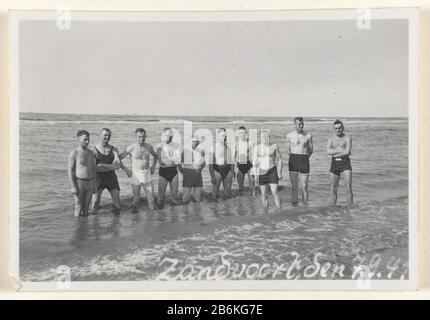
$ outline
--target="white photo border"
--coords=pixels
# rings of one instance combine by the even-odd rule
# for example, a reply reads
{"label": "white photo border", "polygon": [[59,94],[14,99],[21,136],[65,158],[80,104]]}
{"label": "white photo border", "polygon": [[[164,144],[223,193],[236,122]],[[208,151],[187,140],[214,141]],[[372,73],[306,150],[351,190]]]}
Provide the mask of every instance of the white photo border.
{"label": "white photo border", "polygon": [[[409,169],[409,276],[407,280],[369,280],[369,287],[364,289],[357,285],[357,280],[266,280],[170,281],[72,281],[69,288],[65,290],[58,287],[56,282],[30,282],[20,281],[19,266],[19,90],[19,21],[26,20],[57,21],[58,11],[31,11],[9,10],[9,70],[10,87],[9,116],[9,217],[10,242],[9,273],[18,290],[25,291],[110,291],[115,290],[138,291],[155,291],[196,290],[200,291],[217,290],[223,291],[238,290],[252,291],[273,290],[361,290],[416,290],[419,286],[419,267],[418,263],[419,241],[418,227],[419,203],[419,129],[419,8],[390,8],[370,9],[372,19],[408,19],[408,81]],[[282,20],[312,21],[325,20],[357,20],[357,10],[363,8],[349,9],[268,11],[247,11],[161,12],[143,12],[71,11],[71,21],[225,21],[259,21]]]}

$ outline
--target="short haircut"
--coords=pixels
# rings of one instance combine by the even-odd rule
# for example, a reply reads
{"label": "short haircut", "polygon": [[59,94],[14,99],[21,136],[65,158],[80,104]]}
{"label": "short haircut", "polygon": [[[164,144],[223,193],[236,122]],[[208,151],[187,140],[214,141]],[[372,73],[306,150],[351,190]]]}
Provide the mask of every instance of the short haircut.
{"label": "short haircut", "polygon": [[293,121],[295,124],[296,121],[303,122],[304,122],[303,117],[295,117]]}
{"label": "short haircut", "polygon": [[77,137],[84,136],[82,135],[87,135],[89,138],[90,134],[87,130],[79,130],[77,133]]}
{"label": "short haircut", "polygon": [[141,128],[137,128],[135,131],[135,134],[140,133],[145,133],[146,136],[146,132],[145,129]]}
{"label": "short haircut", "polygon": [[244,126],[240,126],[239,125],[238,130],[243,130],[247,131],[245,127]]}
{"label": "short haircut", "polygon": [[334,125],[341,124],[343,128],[343,122],[341,120],[337,119],[333,124]]}
{"label": "short haircut", "polygon": [[170,131],[172,131],[172,128],[168,127],[167,127],[163,129],[163,132]]}
{"label": "short haircut", "polygon": [[225,133],[226,129],[224,128],[219,128],[218,127],[217,132],[224,131]]}
{"label": "short haircut", "polygon": [[102,128],[102,132],[105,131],[109,132],[111,135],[111,130],[108,128]]}

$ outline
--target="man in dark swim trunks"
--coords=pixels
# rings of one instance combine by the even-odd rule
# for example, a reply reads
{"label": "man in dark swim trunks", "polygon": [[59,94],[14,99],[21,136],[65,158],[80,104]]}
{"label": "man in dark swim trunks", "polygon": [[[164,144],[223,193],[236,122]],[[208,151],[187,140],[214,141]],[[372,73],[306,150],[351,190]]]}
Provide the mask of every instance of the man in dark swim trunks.
{"label": "man in dark swim trunks", "polygon": [[209,164],[209,170],[211,177],[211,182],[213,186],[212,190],[212,194],[213,200],[217,199],[220,186],[221,182],[223,183],[224,193],[226,197],[231,197],[231,185],[235,175],[234,168],[233,152],[232,152],[227,144],[227,138],[226,131],[223,127],[216,130],[216,137],[215,148],[213,156],[213,164]]}
{"label": "man in dark swim trunks", "polygon": [[304,122],[302,117],[296,117],[294,120],[295,130],[286,135],[287,151],[289,155],[289,169],[292,188],[292,202],[295,207],[298,203],[298,198],[299,180],[300,182],[300,187],[302,195],[302,201],[304,206],[307,206],[308,202],[308,185],[310,168],[309,159],[313,152],[312,134],[303,130]]}
{"label": "man in dark swim trunks", "polygon": [[275,205],[279,208],[281,208],[281,201],[278,192],[279,179],[282,179],[282,169],[283,165],[280,151],[278,145],[270,142],[270,138],[268,130],[261,130],[261,143],[254,148],[253,157],[253,163],[259,176],[259,185],[261,190],[263,207],[268,207],[268,184],[274,198]]}
{"label": "man in dark swim trunks", "polygon": [[256,146],[251,142],[248,137],[246,128],[242,126],[238,128],[238,139],[236,144],[235,153],[235,157],[238,169],[237,174],[237,180],[239,187],[239,191],[244,191],[244,184],[245,176],[248,176],[249,185],[253,196],[255,195],[255,184],[254,177],[251,173],[251,169],[253,166],[251,161],[254,147]]}
{"label": "man in dark swim trunks", "polygon": [[353,204],[352,181],[352,169],[350,159],[352,144],[352,138],[348,135],[344,135],[344,128],[343,123],[339,120],[334,121],[334,135],[329,138],[327,148],[327,153],[332,156],[330,172],[331,196],[331,203],[336,205],[337,199],[337,192],[341,173],[343,173],[346,188],[347,200],[348,204]]}
{"label": "man in dark swim trunks", "polygon": [[160,164],[159,170],[158,191],[158,208],[163,208],[167,186],[169,183],[172,203],[177,204],[178,182],[178,175],[177,164],[180,163],[181,157],[180,146],[173,142],[173,130],[170,128],[165,128],[162,133],[161,140],[163,141],[158,145],[156,149],[158,160]]}
{"label": "man in dark swim trunks", "polygon": [[182,154],[182,164],[178,166],[178,170],[182,173],[183,177],[183,202],[188,203],[192,198],[191,194],[193,190],[194,192],[193,198],[196,202],[200,202],[202,189],[203,186],[202,171],[205,165],[205,152],[198,147],[200,140],[198,137],[194,136],[192,138],[192,150],[187,149],[186,148]]}
{"label": "man in dark swim trunks", "polygon": [[122,167],[117,148],[109,144],[111,137],[111,130],[103,127],[101,135],[101,141],[95,146],[92,149],[96,157],[96,161],[97,165],[96,169],[97,177],[97,193],[93,196],[91,209],[94,214],[98,210],[102,192],[106,189],[110,192],[114,207],[113,213],[118,214],[121,206],[120,201],[120,189],[117,177],[115,171]]}

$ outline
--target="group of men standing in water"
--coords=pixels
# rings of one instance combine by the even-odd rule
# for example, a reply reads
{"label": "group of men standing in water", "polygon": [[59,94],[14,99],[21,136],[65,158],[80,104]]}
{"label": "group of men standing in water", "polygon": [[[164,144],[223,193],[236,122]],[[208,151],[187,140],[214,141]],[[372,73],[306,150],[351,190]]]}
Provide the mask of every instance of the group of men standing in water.
{"label": "group of men standing in water", "polygon": [[[216,200],[222,183],[225,196],[230,197],[233,180],[237,179],[240,193],[244,190],[245,177],[248,177],[251,193],[255,196],[255,185],[257,181],[261,191],[263,205],[268,207],[268,194],[272,194],[276,206],[281,209],[281,202],[278,192],[279,181],[282,177],[283,162],[278,144],[271,141],[268,130],[260,130],[260,144],[251,142],[246,127],[240,126],[237,131],[238,135],[233,147],[234,151],[227,144],[226,130],[222,128],[216,130],[215,147],[207,154],[207,148],[200,148],[201,140],[196,136],[191,137],[191,146],[181,151],[181,147],[173,141],[173,131],[170,127],[163,130],[160,143],[155,148],[146,142],[146,132],[142,127],[135,130],[136,142],[125,148],[121,153],[109,143],[111,138],[111,130],[103,127],[100,142],[93,147],[89,147],[90,132],[83,130],[78,131],[78,147],[69,154],[68,174],[72,193],[75,199],[75,216],[87,216],[90,211],[95,213],[98,209],[102,192],[106,189],[111,193],[115,213],[119,213],[121,208],[119,193],[120,189],[115,170],[122,169],[130,179],[133,197],[132,212],[136,214],[139,210],[141,189],[143,188],[148,204],[148,209],[162,208],[165,202],[167,186],[169,186],[172,202],[176,204],[181,203],[178,199],[178,171],[183,175],[182,184],[183,190],[182,203],[201,200],[203,182],[202,171],[208,163],[212,186],[212,199]],[[295,117],[294,122],[295,129],[286,136],[287,153],[289,157],[288,166],[292,189],[291,197],[293,206],[298,206],[299,190],[301,191],[303,205],[308,206],[308,185],[310,169],[309,160],[313,153],[313,142],[311,133],[304,131],[304,121],[302,117]],[[328,139],[327,152],[332,158],[330,171],[331,193],[331,203],[335,204],[337,200],[337,191],[341,173],[344,177],[348,203],[352,204],[353,200],[352,187],[352,171],[350,159],[352,141],[349,135],[344,134],[344,125],[339,119],[333,123],[334,134]],[[155,205],[152,177],[155,171],[159,162],[158,198]],[[128,156],[131,161],[131,169],[125,166],[122,160]]]}

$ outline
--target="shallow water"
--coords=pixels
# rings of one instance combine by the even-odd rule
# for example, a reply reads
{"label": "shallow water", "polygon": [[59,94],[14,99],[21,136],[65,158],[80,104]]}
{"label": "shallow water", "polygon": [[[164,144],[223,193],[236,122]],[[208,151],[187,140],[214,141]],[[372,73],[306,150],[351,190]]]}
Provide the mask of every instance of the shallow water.
{"label": "shallow water", "polygon": [[[135,127],[140,126],[148,130],[148,143],[157,144],[162,129],[169,125],[182,131],[180,118],[165,119],[161,122],[141,117],[90,116],[88,120],[82,116],[66,115],[37,115],[21,114],[20,141],[20,270],[22,279],[36,281],[56,280],[56,267],[63,264],[72,267],[72,280],[204,279],[218,278],[229,279],[287,279],[293,274],[301,279],[324,278],[324,274],[311,272],[316,254],[319,262],[346,266],[344,272],[332,274],[334,279],[351,278],[358,263],[369,264],[373,257],[372,266],[380,271],[382,279],[407,277],[408,213],[408,174],[407,121],[403,119],[345,119],[346,132],[353,136],[352,160],[353,174],[354,206],[346,207],[342,184],[339,191],[339,206],[328,207],[329,187],[328,172],[330,161],[325,149],[331,126],[331,119],[313,119],[305,122],[305,128],[314,134],[314,154],[311,159],[310,196],[310,208],[294,208],[289,204],[290,194],[288,171],[284,165],[280,194],[285,207],[278,211],[271,200],[269,210],[263,208],[259,197],[253,198],[247,193],[238,196],[236,182],[232,199],[209,202],[210,182],[208,168],[204,170],[204,198],[202,202],[176,206],[167,205],[164,209],[150,212],[144,206],[138,214],[133,215],[127,208],[118,217],[112,214],[110,200],[106,190],[102,198],[102,207],[97,215],[78,219],[73,217],[73,203],[67,178],[67,155],[76,144],[75,134],[78,129],[87,129],[93,134],[91,144],[95,144],[100,128],[108,126],[113,130],[112,143],[121,148],[133,142]],[[292,127],[289,119],[207,119],[197,118],[193,124],[194,128],[236,127],[239,123],[251,128],[269,128],[273,142],[279,143],[286,164],[285,135]],[[122,201],[125,209],[131,204],[131,186],[124,172],[118,172]],[[226,272],[219,274],[214,273],[218,266],[231,266]],[[296,270],[287,274],[284,269],[293,266]],[[264,272],[253,272],[265,264]]]}

